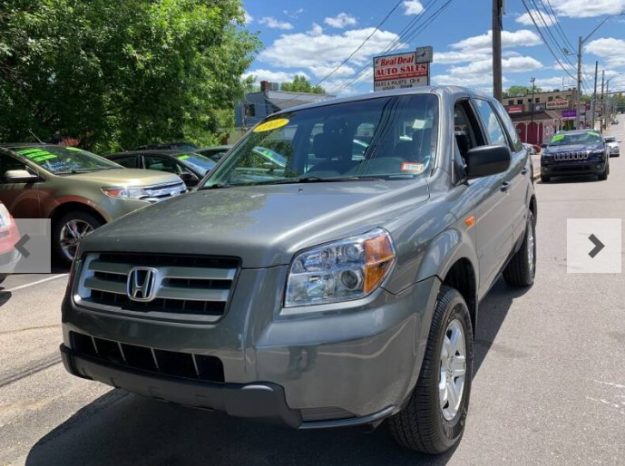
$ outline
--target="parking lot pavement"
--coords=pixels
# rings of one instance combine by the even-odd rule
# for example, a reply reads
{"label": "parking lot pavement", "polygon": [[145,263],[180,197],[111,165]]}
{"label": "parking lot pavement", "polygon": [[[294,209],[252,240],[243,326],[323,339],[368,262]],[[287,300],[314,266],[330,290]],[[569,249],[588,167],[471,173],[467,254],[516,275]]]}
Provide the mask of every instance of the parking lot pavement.
{"label": "parking lot pavement", "polygon": [[[397,448],[384,428],[368,434],[358,430],[301,432],[152,401],[67,375],[58,360],[60,338],[60,303],[66,279],[63,275],[41,283],[36,276],[9,277],[0,296],[0,464],[58,465],[107,464],[157,465],[162,464],[461,464],[526,463],[549,464],[622,464],[625,453],[625,365],[621,363],[625,344],[625,274],[566,274],[566,218],[623,218],[625,210],[625,157],[612,159],[610,178],[605,182],[583,179],[537,184],[538,206],[538,271],[535,285],[527,291],[513,291],[500,280],[481,306],[476,339],[475,377],[466,433],[457,449],[439,458],[424,457]],[[619,127],[609,128],[625,140],[625,118]]]}

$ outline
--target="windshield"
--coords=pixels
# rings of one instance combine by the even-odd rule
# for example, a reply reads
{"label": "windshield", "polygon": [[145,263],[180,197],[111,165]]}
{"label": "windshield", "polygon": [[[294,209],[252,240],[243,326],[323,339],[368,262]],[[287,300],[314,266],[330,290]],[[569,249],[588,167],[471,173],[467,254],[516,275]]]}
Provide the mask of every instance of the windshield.
{"label": "windshield", "polygon": [[16,153],[34,163],[40,167],[56,175],[71,174],[89,172],[110,169],[124,168],[119,165],[95,154],[73,147],[49,146],[42,146],[40,147],[34,147],[20,148]]}
{"label": "windshield", "polygon": [[578,145],[596,145],[602,143],[602,139],[601,134],[590,131],[589,132],[579,133],[561,133],[553,136],[549,144],[551,146]]}
{"label": "windshield", "polygon": [[199,154],[191,153],[185,153],[181,154],[175,155],[175,158],[191,169],[200,173],[204,176],[208,172],[217,164],[209,158]]}
{"label": "windshield", "polygon": [[257,125],[236,148],[231,151],[227,159],[206,181],[204,187],[321,181],[372,178],[411,178],[424,175],[432,165],[437,148],[438,98],[430,94],[395,96],[318,107],[280,114]]}

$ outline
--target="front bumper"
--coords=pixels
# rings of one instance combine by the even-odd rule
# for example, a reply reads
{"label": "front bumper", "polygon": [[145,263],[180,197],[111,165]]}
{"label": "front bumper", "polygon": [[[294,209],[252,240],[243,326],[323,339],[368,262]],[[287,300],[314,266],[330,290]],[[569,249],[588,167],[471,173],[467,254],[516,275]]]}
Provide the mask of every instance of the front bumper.
{"label": "front bumper", "polygon": [[606,161],[596,160],[579,160],[577,161],[551,161],[549,162],[541,161],[541,175],[546,176],[565,176],[569,175],[573,176],[578,175],[598,175],[604,172],[606,167]]}
{"label": "front bumper", "polygon": [[95,359],[78,355],[65,345],[61,345],[60,349],[63,363],[66,370],[76,376],[102,382],[147,397],[193,407],[221,411],[233,416],[254,418],[281,422],[291,427],[301,429],[343,427],[374,423],[385,418],[393,412],[391,407],[374,414],[360,418],[341,419],[332,421],[303,421],[301,412],[287,407],[283,387],[270,383],[242,384],[228,384],[206,383],[164,377],[103,363]]}
{"label": "front bumper", "polygon": [[[432,312],[441,282],[435,277],[419,282],[396,296],[382,289],[364,300],[343,303],[318,314],[285,318],[276,314],[276,293],[285,283],[287,268],[278,267],[269,269],[242,269],[235,290],[251,290],[247,293],[235,291],[228,311],[219,322],[207,324],[157,321],[85,309],[66,297],[63,307],[64,352],[69,372],[137,393],[190,406],[220,410],[237,416],[275,418],[298,428],[367,424],[396,412],[410,394],[418,376],[427,341]],[[148,347],[156,351],[176,352],[218,358],[223,365],[223,385],[153,373],[146,373],[73,353],[71,332],[130,345]],[[263,412],[250,408],[259,389],[264,397],[270,397]],[[231,389],[244,394],[244,398],[229,395]]]}

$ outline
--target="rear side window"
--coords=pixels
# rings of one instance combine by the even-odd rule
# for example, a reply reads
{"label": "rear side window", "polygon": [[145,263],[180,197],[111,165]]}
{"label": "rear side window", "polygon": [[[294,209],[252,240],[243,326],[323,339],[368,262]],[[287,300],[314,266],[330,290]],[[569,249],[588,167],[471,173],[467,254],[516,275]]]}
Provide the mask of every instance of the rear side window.
{"label": "rear side window", "polygon": [[512,149],[516,152],[523,150],[523,146],[515,127],[512,121],[503,106],[500,102],[497,101],[493,103],[501,120],[509,136],[512,145]]}
{"label": "rear side window", "polygon": [[508,142],[505,136],[504,130],[492,107],[486,100],[474,99],[474,104],[487,136],[489,144],[496,145],[508,145]]}
{"label": "rear side window", "polygon": [[123,157],[117,157],[110,159],[126,168],[137,168],[137,157],[135,156],[127,156]]}

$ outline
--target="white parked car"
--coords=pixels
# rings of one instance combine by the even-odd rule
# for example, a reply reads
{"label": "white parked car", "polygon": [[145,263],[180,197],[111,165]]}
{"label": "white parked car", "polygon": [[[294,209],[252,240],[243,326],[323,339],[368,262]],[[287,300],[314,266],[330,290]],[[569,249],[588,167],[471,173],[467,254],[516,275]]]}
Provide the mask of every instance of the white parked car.
{"label": "white parked car", "polygon": [[605,137],[605,142],[608,147],[610,157],[619,157],[620,155],[620,145],[619,145],[621,141],[617,141],[615,137],[611,136],[609,137]]}

